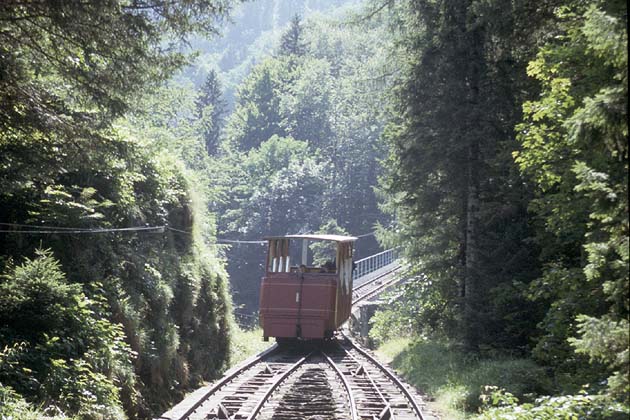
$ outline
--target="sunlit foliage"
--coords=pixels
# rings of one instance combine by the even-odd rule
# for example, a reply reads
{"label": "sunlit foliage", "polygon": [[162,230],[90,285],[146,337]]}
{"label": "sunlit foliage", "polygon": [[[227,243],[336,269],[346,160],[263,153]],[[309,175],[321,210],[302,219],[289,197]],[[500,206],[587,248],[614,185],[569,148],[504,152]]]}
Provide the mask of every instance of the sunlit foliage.
{"label": "sunlit foliage", "polygon": [[[155,128],[169,126],[166,112],[144,117],[143,126],[150,128],[140,137],[121,120],[145,100],[145,93],[156,89],[188,60],[178,44],[193,32],[211,34],[228,9],[229,1],[118,1],[92,2],[72,1],[4,2],[0,5],[0,218],[0,268],[5,275],[0,282],[4,307],[0,344],[4,387],[14,389],[4,394],[27,412],[21,402],[42,405],[54,404],[67,415],[94,418],[153,417],[192,386],[211,378],[226,364],[230,306],[220,255],[207,245],[214,234],[212,219],[207,216],[204,189],[194,190],[193,176],[181,161],[185,156],[172,154],[176,135]],[[150,231],[105,232],[113,228],[141,228],[155,226]],[[45,256],[36,257],[36,248],[50,249]],[[15,358],[17,365],[6,362],[5,354]]]}

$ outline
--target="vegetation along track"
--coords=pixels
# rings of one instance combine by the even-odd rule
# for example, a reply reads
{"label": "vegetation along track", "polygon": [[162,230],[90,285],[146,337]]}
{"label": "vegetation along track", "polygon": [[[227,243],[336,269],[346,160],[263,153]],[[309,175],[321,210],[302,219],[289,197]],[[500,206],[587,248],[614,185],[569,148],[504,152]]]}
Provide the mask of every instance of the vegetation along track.
{"label": "vegetation along track", "polygon": [[339,335],[336,339],[318,344],[311,343],[280,347],[274,346],[230,372],[189,407],[165,413],[160,419],[178,420],[207,419],[255,419],[264,420],[315,419],[319,420],[338,419],[367,420],[382,419],[396,419],[400,420],[425,419],[412,391],[403,384],[384,366],[345,336]]}

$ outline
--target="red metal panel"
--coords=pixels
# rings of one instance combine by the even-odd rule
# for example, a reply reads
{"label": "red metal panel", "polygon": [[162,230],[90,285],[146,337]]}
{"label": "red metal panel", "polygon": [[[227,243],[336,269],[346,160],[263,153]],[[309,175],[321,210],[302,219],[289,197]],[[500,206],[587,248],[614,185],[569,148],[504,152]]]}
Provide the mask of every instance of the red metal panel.
{"label": "red metal panel", "polygon": [[300,292],[300,273],[267,273],[262,282],[260,300],[260,313],[261,323],[265,336],[272,337],[296,337],[298,322],[301,327],[301,338],[322,338],[327,330],[332,331],[338,326],[334,321],[335,299],[337,291],[337,275],[326,273],[305,273]]}

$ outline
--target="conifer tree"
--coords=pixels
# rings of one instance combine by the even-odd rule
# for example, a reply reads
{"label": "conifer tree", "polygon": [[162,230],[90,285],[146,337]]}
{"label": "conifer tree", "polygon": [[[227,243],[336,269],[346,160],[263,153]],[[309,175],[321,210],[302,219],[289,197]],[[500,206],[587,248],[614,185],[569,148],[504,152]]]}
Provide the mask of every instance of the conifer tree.
{"label": "conifer tree", "polygon": [[206,150],[209,155],[214,155],[217,153],[220,140],[220,136],[223,123],[223,116],[225,115],[227,104],[223,97],[221,84],[214,69],[209,72],[203,85],[200,90],[196,104],[197,108],[198,118],[202,118],[203,135],[205,142]]}
{"label": "conifer tree", "polygon": [[[536,57],[528,66],[528,74],[540,84],[541,92],[535,99],[524,103],[523,122],[517,126],[521,148],[514,154],[522,172],[536,185],[536,195],[530,207],[542,221],[538,227],[538,241],[542,249],[543,272],[531,289],[532,299],[546,304],[547,310],[540,326],[543,332],[533,351],[538,360],[555,368],[559,375],[580,373],[582,382],[603,383],[606,376],[610,376],[607,385],[611,393],[627,401],[630,394],[628,351],[629,301],[628,264],[628,114],[627,5],[625,1],[591,2],[565,1],[563,7],[556,10],[549,26],[554,35],[541,47]],[[608,365],[609,372],[602,372],[602,365],[589,366],[581,354],[588,355],[590,359]]]}
{"label": "conifer tree", "polygon": [[306,47],[303,38],[303,32],[301,18],[297,13],[291,20],[289,29],[282,35],[280,47],[278,53],[282,56],[288,56],[292,55],[297,56],[303,56],[306,52]]}
{"label": "conifer tree", "polygon": [[[497,26],[491,22],[502,21],[513,12],[496,3],[487,3],[487,10],[469,0],[421,1],[411,3],[407,20],[410,39],[406,39],[405,59],[410,64],[397,90],[400,119],[389,127],[387,135],[393,146],[387,185],[399,218],[399,229],[411,255],[434,285],[422,304],[421,317],[432,320],[433,326],[463,340],[471,351],[483,346],[522,347],[527,345],[527,333],[511,327],[515,322],[533,327],[535,320],[522,295],[505,284],[532,281],[536,250],[529,250],[523,243],[532,233],[529,228],[526,208],[528,192],[519,178],[509,154],[516,144],[512,129],[518,110],[517,83],[525,77],[523,61],[516,61],[512,55],[509,34],[516,30],[513,25]],[[501,293],[501,300],[490,297]],[[505,62],[513,62],[507,71]],[[502,43],[500,50],[493,46]]]}

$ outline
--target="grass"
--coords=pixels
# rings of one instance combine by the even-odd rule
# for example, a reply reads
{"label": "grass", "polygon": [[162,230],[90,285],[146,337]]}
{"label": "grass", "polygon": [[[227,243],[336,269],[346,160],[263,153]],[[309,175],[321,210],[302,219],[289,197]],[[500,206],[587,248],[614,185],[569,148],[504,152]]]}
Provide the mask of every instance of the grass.
{"label": "grass", "polygon": [[232,332],[232,345],[230,363],[233,366],[250,357],[264,350],[273,344],[270,342],[264,342],[262,330],[261,328],[257,328],[249,330],[237,328]]}
{"label": "grass", "polygon": [[498,386],[517,396],[521,402],[533,401],[536,396],[550,393],[551,383],[543,369],[530,360],[504,357],[496,359],[482,359],[472,357],[456,346],[443,341],[413,340],[406,338],[398,338],[386,342],[378,348],[377,353],[382,359],[387,361],[409,382],[428,395],[434,401],[429,404],[429,408],[438,411],[443,419],[461,419],[477,413],[481,404],[480,398],[485,386]]}

